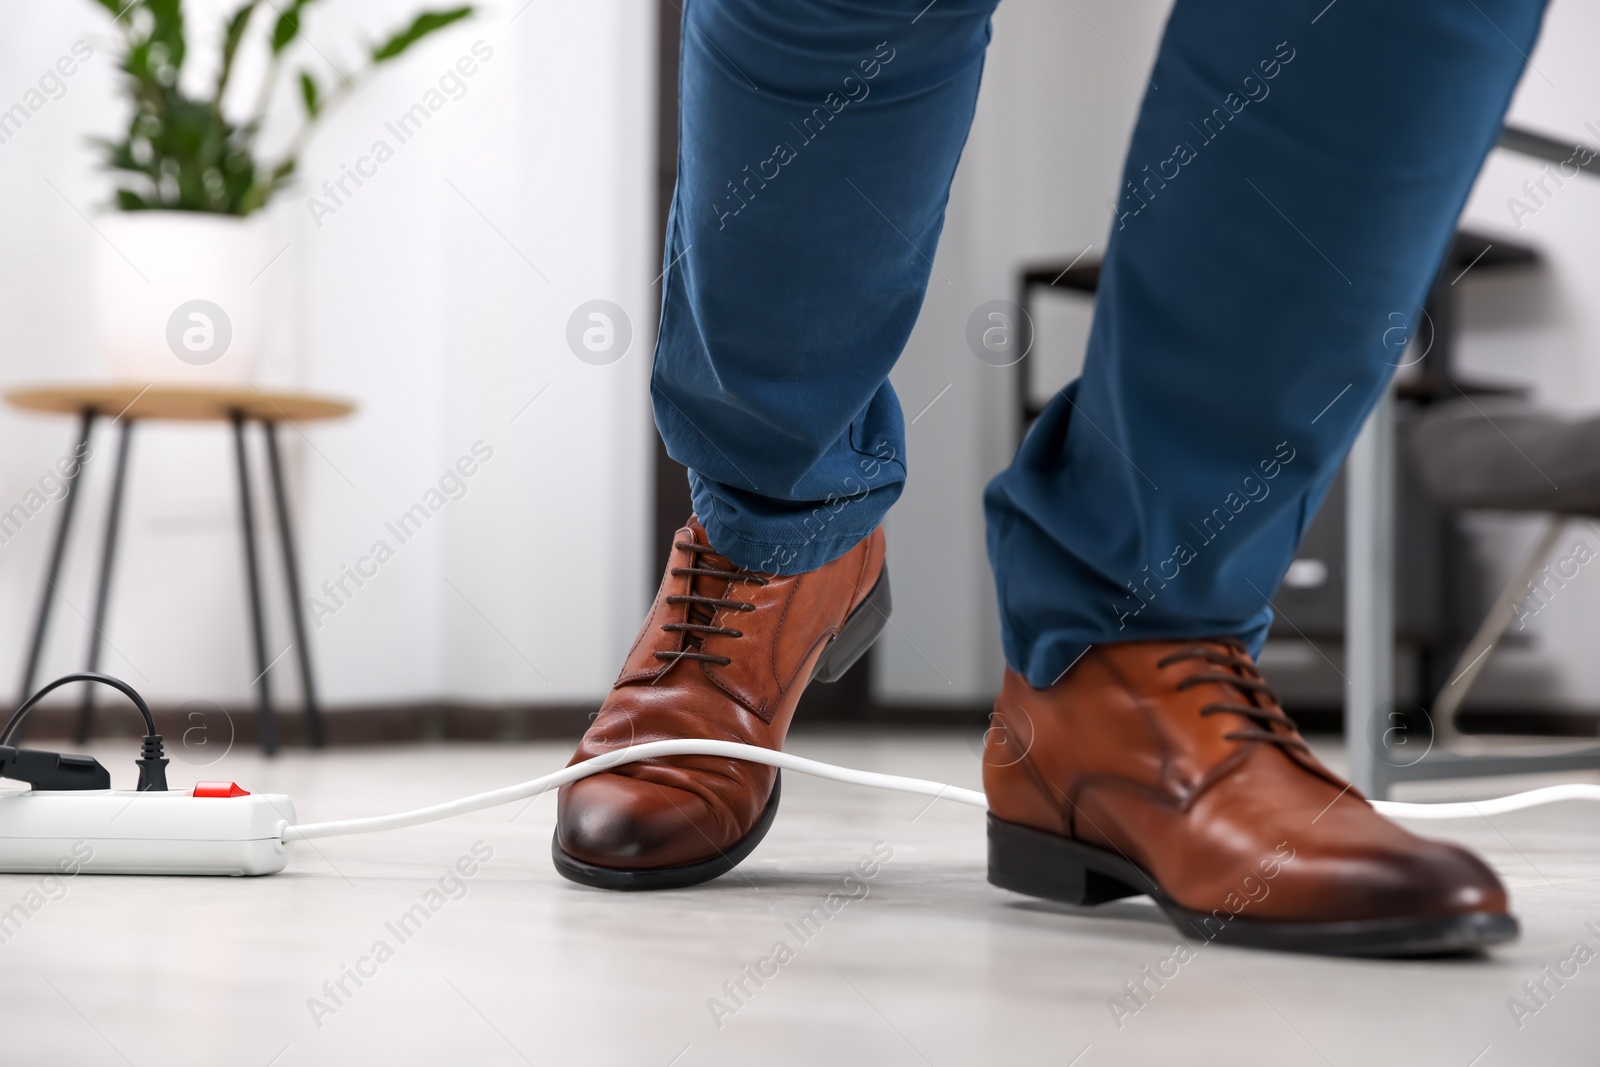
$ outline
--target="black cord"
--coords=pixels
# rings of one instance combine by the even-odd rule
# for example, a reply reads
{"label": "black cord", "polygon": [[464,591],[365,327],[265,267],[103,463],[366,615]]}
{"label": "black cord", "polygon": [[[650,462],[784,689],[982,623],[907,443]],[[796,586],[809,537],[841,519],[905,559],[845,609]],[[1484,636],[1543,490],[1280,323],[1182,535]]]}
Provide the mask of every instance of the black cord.
{"label": "black cord", "polygon": [[156,731],[153,716],[146,702],[132,686],[118,678],[97,672],[77,672],[60,677],[43,686],[16,709],[0,735],[0,746],[6,746],[26,714],[45,696],[62,685],[77,681],[98,683],[116,689],[130,699],[144,719],[146,730],[139,759],[135,761],[139,769],[139,780],[136,788],[140,791],[164,791],[168,788],[165,775],[165,768],[169,761],[164,757],[162,736]]}
{"label": "black cord", "polygon": [[8,744],[24,716],[45,696],[62,685],[77,681],[96,682],[118,690],[132,701],[145,721],[147,735],[158,735],[152,715],[145,701],[136,690],[127,683],[115,677],[97,672],[77,672],[60,677],[46,684],[21,704],[13,714],[0,735],[0,745]]}

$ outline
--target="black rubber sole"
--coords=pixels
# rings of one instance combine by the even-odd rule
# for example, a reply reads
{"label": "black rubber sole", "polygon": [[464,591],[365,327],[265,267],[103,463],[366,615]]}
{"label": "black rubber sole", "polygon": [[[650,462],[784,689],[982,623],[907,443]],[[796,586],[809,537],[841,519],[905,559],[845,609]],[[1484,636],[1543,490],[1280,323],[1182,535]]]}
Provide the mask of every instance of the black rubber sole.
{"label": "black rubber sole", "polygon": [[552,860],[558,872],[571,881],[596,888],[624,891],[664,890],[690,887],[712,880],[730,871],[751,854],[772,827],[779,806],[781,775],[779,771],[766,807],[754,826],[734,845],[713,858],[693,864],[662,868],[620,869],[589,864],[570,856],[560,846],[558,837],[552,836]]}
{"label": "black rubber sole", "polygon": [[988,820],[988,880],[993,885],[1026,895],[1079,906],[1090,906],[1144,893],[1152,897],[1180,933],[1194,939],[1262,949],[1326,955],[1389,958],[1473,953],[1518,937],[1518,921],[1509,914],[1474,914],[1429,918],[1300,923],[1253,919],[1241,914],[1195,912],[1175,903],[1145,871],[1119,855],[990,816]]}

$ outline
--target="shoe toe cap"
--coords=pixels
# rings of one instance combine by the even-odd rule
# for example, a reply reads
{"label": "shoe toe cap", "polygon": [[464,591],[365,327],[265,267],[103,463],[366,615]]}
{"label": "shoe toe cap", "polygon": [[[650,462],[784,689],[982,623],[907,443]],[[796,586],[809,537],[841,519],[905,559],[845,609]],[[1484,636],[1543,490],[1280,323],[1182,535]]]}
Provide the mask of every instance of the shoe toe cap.
{"label": "shoe toe cap", "polygon": [[1278,917],[1304,919],[1313,916],[1324,921],[1441,918],[1474,914],[1504,914],[1508,908],[1507,893],[1495,873],[1480,858],[1463,848],[1443,842],[1416,840],[1407,847],[1377,848],[1315,856],[1304,855],[1286,868],[1294,872],[1283,887],[1289,891],[1278,904],[1291,912]]}
{"label": "shoe toe cap", "polygon": [[557,844],[569,856],[587,864],[622,869],[640,869],[679,866],[708,860],[720,852],[718,820],[709,803],[698,793],[625,775],[606,773],[585,778],[563,789],[558,800]]}
{"label": "shoe toe cap", "polygon": [[1422,848],[1393,858],[1400,874],[1395,886],[1396,903],[1409,905],[1416,910],[1431,910],[1441,914],[1505,913],[1509,905],[1507,893],[1495,872],[1478,856],[1464,848],[1444,842],[1427,841]]}

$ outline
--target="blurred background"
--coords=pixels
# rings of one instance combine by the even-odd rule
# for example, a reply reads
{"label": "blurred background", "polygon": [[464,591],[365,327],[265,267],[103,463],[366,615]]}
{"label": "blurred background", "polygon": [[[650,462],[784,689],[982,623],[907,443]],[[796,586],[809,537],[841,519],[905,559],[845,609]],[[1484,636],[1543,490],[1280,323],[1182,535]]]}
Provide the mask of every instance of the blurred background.
{"label": "blurred background", "polygon": [[[320,107],[293,178],[252,220],[260,254],[245,285],[264,308],[239,388],[324,395],[354,402],[348,418],[281,430],[310,647],[331,738],[349,740],[573,735],[601,701],[653,594],[668,536],[688,513],[682,472],[660,454],[650,417],[647,382],[659,293],[661,230],[674,167],[675,61],[681,14],[672,0],[510,0],[425,35],[376,65],[371,52],[421,9],[377,0],[327,0],[304,6],[281,53],[261,151],[274,160],[294,141],[308,104],[299,73],[318,86]],[[1004,0],[924,312],[893,380],[908,413],[911,483],[888,524],[895,571],[895,625],[871,653],[870,670],[807,694],[808,716],[823,719],[979,723],[1002,669],[978,497],[985,480],[1010,458],[1023,417],[1017,376],[1025,369],[1037,397],[1075,375],[1091,304],[1083,294],[1049,286],[1032,298],[1037,342],[1021,366],[999,367],[975,357],[965,331],[985,301],[1016,298],[1028,270],[1103,253],[1124,152],[1167,5]],[[3,0],[8,32],[0,36],[0,387],[100,382],[129,377],[104,339],[108,297],[96,280],[118,248],[112,179],[90,139],[126,132],[129,110],[111,12],[90,0],[51,4]],[[225,424],[143,422],[133,441],[100,667],[128,679],[160,707],[253,708],[259,682],[250,642],[232,441]],[[1545,164],[1500,150],[1490,158],[1462,224],[1498,246],[1536,255],[1516,269],[1464,273],[1450,286],[1455,373],[1572,413],[1600,408],[1600,183],[1568,181],[1529,213],[1511,209]],[[1437,688],[1431,683],[1537,534],[1537,520],[1476,515],[1403,528],[1402,557],[1440,565],[1435,579],[1399,595],[1405,653],[1397,682],[1403,701]],[[1584,570],[1494,653],[1468,704],[1485,723],[1509,710],[1546,730],[1591,734],[1600,711],[1600,570]],[[0,696],[18,688],[62,504],[42,482],[75,445],[73,419],[0,407]],[[1263,662],[1294,712],[1326,722],[1343,700],[1337,522],[1280,593],[1307,621],[1280,628]],[[1557,0],[1509,120],[1564,142],[1600,143],[1600,70],[1587,60],[1600,15],[1593,7]],[[84,666],[116,449],[104,418],[78,485],[75,524],[52,596],[41,679]],[[291,714],[301,703],[259,442],[252,438],[270,681]],[[184,3],[190,48],[182,78],[202,89],[216,81],[224,23],[237,3]],[[261,7],[224,103],[242,116],[272,63],[266,34],[287,8]],[[419,502],[444,494],[403,542],[388,531]],[[1600,552],[1600,529],[1575,522],[1564,537]],[[321,103],[349,75],[356,88],[337,102]],[[441,483],[465,456],[472,475]]]}

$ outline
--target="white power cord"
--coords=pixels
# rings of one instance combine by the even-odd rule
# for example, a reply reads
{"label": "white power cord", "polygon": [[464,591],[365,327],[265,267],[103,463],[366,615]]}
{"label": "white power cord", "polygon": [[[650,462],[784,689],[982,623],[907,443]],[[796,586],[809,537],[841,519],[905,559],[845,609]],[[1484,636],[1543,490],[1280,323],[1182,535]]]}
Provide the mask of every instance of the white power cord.
{"label": "white power cord", "polygon": [[1502,797],[1474,801],[1439,803],[1406,803],[1374,800],[1373,806],[1381,814],[1392,817],[1414,819],[1451,819],[1498,815],[1564,800],[1600,800],[1600,784],[1565,783],[1531,790]]}
{"label": "white power cord", "polygon": [[[284,842],[365,833],[403,828],[526,799],[626,763],[665,756],[710,755],[755,762],[844,783],[946,799],[987,810],[985,793],[944,783],[846,768],[747,744],[704,739],[677,739],[644,743],[621,748],[530,781],[415,810],[377,817],[287,826],[281,835]],[[1390,817],[1418,819],[1450,819],[1496,815],[1565,800],[1600,800],[1600,785],[1572,783],[1541,788],[1504,797],[1485,800],[1436,804],[1377,801],[1372,804],[1379,813]]]}

